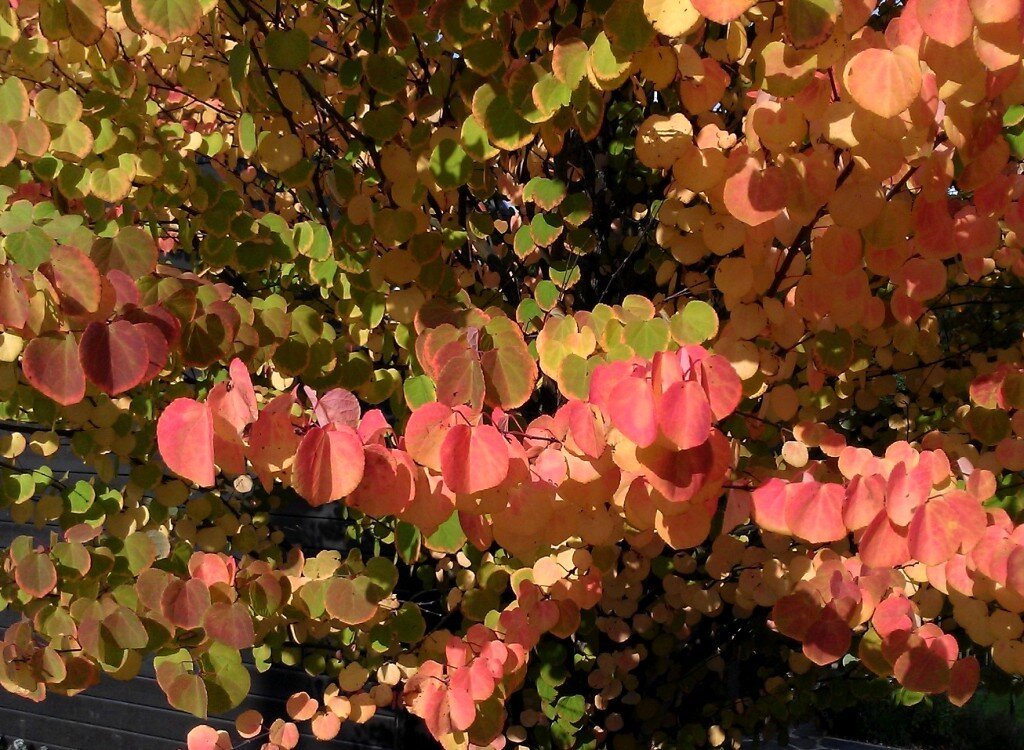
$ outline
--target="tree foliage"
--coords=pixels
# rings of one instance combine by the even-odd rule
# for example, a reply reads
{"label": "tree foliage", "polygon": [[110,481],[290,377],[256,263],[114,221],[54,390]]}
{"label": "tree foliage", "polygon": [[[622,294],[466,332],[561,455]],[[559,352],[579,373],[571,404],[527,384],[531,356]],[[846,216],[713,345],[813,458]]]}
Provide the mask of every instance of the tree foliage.
{"label": "tree foliage", "polygon": [[[270,749],[295,747],[303,721],[323,740],[387,707],[406,706],[446,748],[721,747],[753,734],[779,735],[814,708],[893,688],[905,703],[940,694],[962,706],[984,678],[995,690],[1013,686],[1024,671],[1024,529],[1016,522],[1024,457],[1024,73],[1020,0],[308,0],[10,0],[0,12],[0,414],[6,425],[0,498],[14,520],[60,529],[15,539],[3,555],[0,590],[22,619],[5,632],[0,685],[33,701],[136,675],[148,654],[170,705],[201,717],[240,705],[250,687],[242,651],[330,678],[321,695],[294,694],[283,718],[242,712],[233,738],[202,725],[187,736],[189,750],[224,748],[255,737]],[[331,507],[349,552],[302,551],[271,520],[284,500]],[[63,444],[96,469],[94,480],[72,482],[24,455],[52,456]]]}

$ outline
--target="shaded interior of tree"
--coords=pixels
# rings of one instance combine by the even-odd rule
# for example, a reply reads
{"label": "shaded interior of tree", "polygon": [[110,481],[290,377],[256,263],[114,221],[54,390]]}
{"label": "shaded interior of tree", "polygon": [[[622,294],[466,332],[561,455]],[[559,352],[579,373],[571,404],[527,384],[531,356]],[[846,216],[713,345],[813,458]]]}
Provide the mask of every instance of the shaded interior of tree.
{"label": "shaded interior of tree", "polygon": [[[256,668],[250,651],[242,655],[252,675],[252,687],[248,699],[234,711],[204,721],[169,707],[165,695],[157,684],[151,659],[146,662],[138,676],[126,682],[107,678],[74,699],[52,694],[39,704],[0,690],[0,738],[22,740],[32,748],[46,747],[50,750],[90,750],[94,748],[118,748],[126,750],[175,750],[184,746],[184,738],[192,727],[205,723],[220,729],[231,729],[235,715],[252,708],[269,718],[285,716],[285,701],[298,690],[317,696],[327,681],[325,677],[314,677],[297,668],[274,666],[261,674]],[[427,748],[437,746],[417,718],[404,711],[380,710],[367,724],[345,723],[338,737],[329,743],[315,739],[305,724],[298,748]],[[308,550],[344,550],[346,546],[334,505],[317,509],[300,504],[290,504],[274,513],[274,526],[284,531],[290,540]],[[19,462],[27,469],[45,465],[66,482],[90,479],[94,474],[65,445],[55,455],[45,459],[28,453]],[[51,531],[60,532],[58,524],[42,527],[15,522],[6,508],[0,515],[0,544],[7,547],[15,537],[28,534],[39,540],[47,539]],[[5,628],[17,618],[10,610],[0,613],[0,627]],[[264,741],[256,739],[239,747],[257,747]]]}

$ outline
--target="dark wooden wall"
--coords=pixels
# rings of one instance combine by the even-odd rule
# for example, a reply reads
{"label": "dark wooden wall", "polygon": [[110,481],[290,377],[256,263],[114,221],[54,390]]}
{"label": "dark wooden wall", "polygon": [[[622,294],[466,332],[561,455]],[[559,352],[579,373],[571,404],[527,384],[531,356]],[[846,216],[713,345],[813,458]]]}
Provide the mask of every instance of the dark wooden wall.
{"label": "dark wooden wall", "polygon": [[[0,735],[8,744],[0,743],[0,748],[6,748],[13,739],[22,740],[29,748],[55,750],[176,750],[184,747],[188,730],[203,722],[220,729],[233,729],[233,718],[244,709],[257,709],[269,720],[286,717],[284,702],[292,693],[304,690],[315,696],[318,692],[317,680],[298,668],[274,667],[262,674],[254,669],[250,653],[242,655],[252,674],[252,689],[244,704],[230,713],[203,721],[169,707],[154,677],[152,663],[147,663],[137,677],[127,682],[104,678],[101,683],[74,697],[50,696],[39,704],[0,690]],[[318,742],[301,723],[301,750],[378,749],[402,750],[437,747],[419,720],[403,711],[380,710],[366,725],[343,722],[341,733],[331,742]],[[342,549],[344,545],[335,509],[328,505],[317,509],[292,504],[273,514],[274,526],[284,531],[287,538],[307,550]],[[64,483],[90,479],[92,474],[66,446],[46,460],[27,452],[17,461],[20,467],[33,468],[47,463]],[[39,528],[14,523],[8,513],[0,511],[0,546],[7,547],[15,536],[30,535],[44,541],[56,527]],[[257,750],[265,740],[264,736],[236,747]],[[14,620],[14,614],[7,612],[0,614],[0,630]]]}

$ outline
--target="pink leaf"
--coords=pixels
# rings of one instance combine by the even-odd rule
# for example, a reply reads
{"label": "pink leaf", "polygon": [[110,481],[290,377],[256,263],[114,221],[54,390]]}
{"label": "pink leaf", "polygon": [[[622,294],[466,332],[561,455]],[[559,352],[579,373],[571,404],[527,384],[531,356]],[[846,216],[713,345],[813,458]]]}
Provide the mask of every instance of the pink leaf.
{"label": "pink leaf", "polygon": [[917,0],[917,17],[922,29],[928,37],[948,47],[955,47],[968,40],[971,36],[974,24],[974,20],[968,0]]}
{"label": "pink leaf", "polygon": [[452,726],[456,731],[466,731],[473,723],[476,716],[476,705],[471,695],[465,689],[457,689],[452,685],[446,694],[448,699]]}
{"label": "pink leaf", "polygon": [[793,534],[813,544],[820,544],[839,540],[846,536],[848,531],[843,521],[842,512],[845,490],[840,484],[820,484],[815,481],[789,485],[787,492],[785,519]]}
{"label": "pink leaf", "polygon": [[508,442],[493,425],[478,425],[456,424],[446,435],[440,449],[440,457],[442,476],[447,486],[453,491],[460,494],[470,494],[497,487],[508,475],[510,462]]}
{"label": "pink leaf", "polygon": [[662,432],[669,441],[679,449],[684,450],[695,447],[706,441],[710,435],[712,426],[712,416],[709,402],[701,386],[695,382],[686,381],[673,384],[662,394],[658,408],[658,421]]}
{"label": "pink leaf", "polygon": [[925,503],[916,512],[908,528],[908,544],[911,557],[927,565],[936,565],[947,562],[956,552],[960,543],[958,518],[953,508],[942,497]]}
{"label": "pink leaf", "polygon": [[212,413],[208,405],[186,398],[179,398],[172,402],[159,417],[157,428],[158,448],[165,463],[172,471],[202,487],[213,486],[215,479],[214,454],[213,441],[214,437]]}
{"label": "pink leaf", "polygon": [[649,446],[654,442],[658,434],[657,414],[652,386],[645,378],[632,376],[622,379],[610,392],[606,407],[612,423],[624,436],[642,448]]}
{"label": "pink leaf", "polygon": [[325,426],[332,423],[346,426],[356,429],[359,424],[361,413],[360,405],[356,397],[348,390],[336,388],[327,392],[318,400],[314,409],[314,413],[320,426]]}
{"label": "pink leaf", "polygon": [[786,520],[786,482],[777,478],[773,478],[752,491],[753,519],[763,530],[791,536],[792,532]]}
{"label": "pink leaf", "polygon": [[864,564],[869,567],[885,568],[903,565],[911,559],[905,531],[894,526],[886,513],[880,512],[864,531],[859,541],[859,555]]}
{"label": "pink leaf", "polygon": [[712,413],[716,419],[721,420],[733,413],[738,406],[742,397],[742,382],[730,362],[720,355],[710,355],[700,360],[697,364],[697,378],[707,394]]}

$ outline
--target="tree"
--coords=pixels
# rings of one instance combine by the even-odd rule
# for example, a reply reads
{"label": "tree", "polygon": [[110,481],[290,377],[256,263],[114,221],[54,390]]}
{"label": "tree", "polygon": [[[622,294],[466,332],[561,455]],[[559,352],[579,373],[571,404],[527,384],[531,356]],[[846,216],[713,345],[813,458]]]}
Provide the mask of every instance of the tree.
{"label": "tree", "polygon": [[[0,497],[16,521],[60,524],[47,544],[20,537],[4,552],[0,592],[23,619],[5,632],[0,685],[33,700],[135,675],[148,654],[171,706],[203,716],[239,705],[250,687],[240,651],[332,677],[324,695],[293,695],[286,718],[241,714],[237,734],[289,749],[305,720],[322,739],[386,706],[407,706],[445,747],[719,747],[753,734],[778,734],[817,706],[894,688],[907,703],[937,694],[962,706],[984,676],[1024,674],[1024,531],[1016,522],[1024,463],[1024,74],[1020,0],[316,0],[12,0],[0,13],[0,394],[7,427]],[[352,551],[306,555],[273,526],[268,511],[296,496],[316,507],[333,502]],[[96,479],[72,484],[19,458],[28,449],[46,457],[65,443],[96,469]],[[203,726],[188,735],[189,748],[231,748],[233,738]]]}

